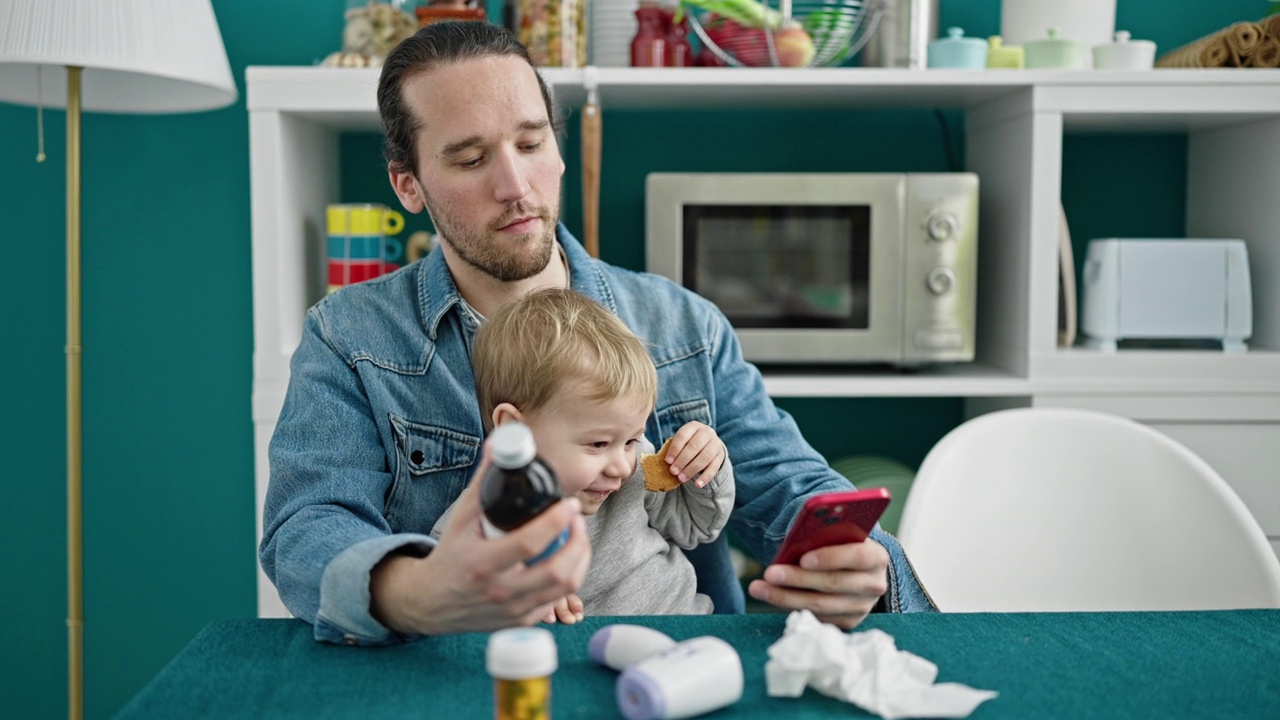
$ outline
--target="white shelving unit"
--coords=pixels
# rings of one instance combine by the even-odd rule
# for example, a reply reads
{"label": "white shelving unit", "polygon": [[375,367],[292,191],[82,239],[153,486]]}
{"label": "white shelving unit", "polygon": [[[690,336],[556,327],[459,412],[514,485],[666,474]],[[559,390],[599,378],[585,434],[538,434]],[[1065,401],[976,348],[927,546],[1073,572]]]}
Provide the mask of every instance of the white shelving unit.
{"label": "white shelving unit", "polygon": [[[965,111],[967,169],[981,176],[977,362],[914,373],[770,374],[766,385],[774,396],[962,397],[971,414],[1008,406],[1076,406],[1103,409],[1147,422],[1184,442],[1214,465],[1241,495],[1280,550],[1280,367],[1280,70],[1163,70],[1142,72],[922,71],[879,69],[664,69],[591,68],[543,72],[562,106],[583,104],[588,81],[596,87],[602,108],[953,108]],[[1254,334],[1247,354],[1192,351],[1102,353],[1057,346],[1057,246],[1063,134],[1075,130],[1132,133],[1178,130],[1188,135],[1187,235],[1244,238],[1248,244],[1254,297]],[[345,130],[377,130],[377,70],[300,67],[249,67],[246,76],[250,124],[255,342],[253,405],[256,441],[256,481],[259,512],[268,476],[266,449],[278,415],[305,310],[324,292],[315,263],[323,240],[323,206],[338,199],[338,137]],[[270,583],[259,577],[259,605],[262,615],[281,615],[282,609]]]}

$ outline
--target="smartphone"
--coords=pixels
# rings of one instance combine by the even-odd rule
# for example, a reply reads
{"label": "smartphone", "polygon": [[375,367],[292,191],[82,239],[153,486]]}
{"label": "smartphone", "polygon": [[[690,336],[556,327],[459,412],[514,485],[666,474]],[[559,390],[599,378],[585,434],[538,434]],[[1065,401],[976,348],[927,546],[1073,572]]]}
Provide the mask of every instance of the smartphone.
{"label": "smartphone", "polygon": [[782,544],[774,563],[798,565],[801,557],[810,550],[831,545],[861,542],[865,540],[892,499],[886,488],[872,488],[864,490],[841,491],[815,495],[805,502]]}

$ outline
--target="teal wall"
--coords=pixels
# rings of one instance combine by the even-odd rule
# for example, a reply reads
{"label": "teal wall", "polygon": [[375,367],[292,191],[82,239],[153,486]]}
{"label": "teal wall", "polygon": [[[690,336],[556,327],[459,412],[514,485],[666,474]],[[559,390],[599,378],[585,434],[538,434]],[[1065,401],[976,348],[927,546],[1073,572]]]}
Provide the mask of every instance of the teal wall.
{"label": "teal wall", "polygon": [[[86,706],[90,719],[111,716],[204,625],[215,618],[252,616],[255,611],[252,424],[250,411],[252,331],[247,119],[242,95],[246,65],[310,64],[337,47],[346,0],[213,1],[242,99],[230,108],[204,114],[154,117],[89,115],[84,121],[84,334]],[[57,717],[66,715],[64,372],[64,113],[45,112],[48,163],[35,164],[36,110],[0,104],[0,211],[4,252],[0,299],[3,308],[0,405],[0,496],[7,502],[0,528],[0,616],[13,625],[0,655],[0,707],[6,717]],[[643,176],[653,170],[947,169],[939,127],[931,112],[623,112],[606,110],[601,224],[605,259],[633,268],[643,267]],[[1064,199],[1076,239],[1109,234],[1181,234],[1186,137],[1176,136],[1070,136],[1064,145]],[[881,453],[915,466],[936,439],[962,419],[958,399],[784,399],[818,449],[831,459],[857,452]],[[1266,10],[1263,0],[1120,0],[1117,25],[1168,49]],[[343,141],[343,199],[393,201],[379,166],[376,138],[354,134]],[[999,26],[999,0],[943,0],[942,23],[963,25],[971,36],[993,34]],[[573,231],[580,228],[580,184],[572,169],[566,180],[565,219]],[[576,117],[571,117],[565,152],[571,169],[577,164]],[[954,138],[964,135],[959,114],[947,112]]]}

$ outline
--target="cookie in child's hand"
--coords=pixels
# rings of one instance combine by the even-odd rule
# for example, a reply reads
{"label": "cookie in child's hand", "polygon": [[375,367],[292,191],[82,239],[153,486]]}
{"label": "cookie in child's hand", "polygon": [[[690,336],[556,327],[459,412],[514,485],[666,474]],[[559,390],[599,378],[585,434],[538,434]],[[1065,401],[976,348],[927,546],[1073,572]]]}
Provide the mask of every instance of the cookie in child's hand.
{"label": "cookie in child's hand", "polygon": [[670,472],[670,466],[664,459],[673,438],[669,438],[658,451],[642,458],[640,462],[643,470],[646,491],[665,492],[676,489],[682,485],[679,478]]}

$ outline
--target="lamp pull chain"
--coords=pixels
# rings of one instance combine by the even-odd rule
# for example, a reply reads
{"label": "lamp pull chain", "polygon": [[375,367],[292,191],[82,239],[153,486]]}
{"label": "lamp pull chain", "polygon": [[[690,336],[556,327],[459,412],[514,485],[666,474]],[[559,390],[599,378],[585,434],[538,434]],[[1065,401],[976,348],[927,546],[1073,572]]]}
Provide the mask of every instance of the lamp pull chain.
{"label": "lamp pull chain", "polygon": [[37,128],[38,150],[36,158],[36,163],[41,163],[45,161],[46,157],[44,150],[43,104],[42,91],[42,65],[36,65],[37,103],[36,107],[37,115]]}

